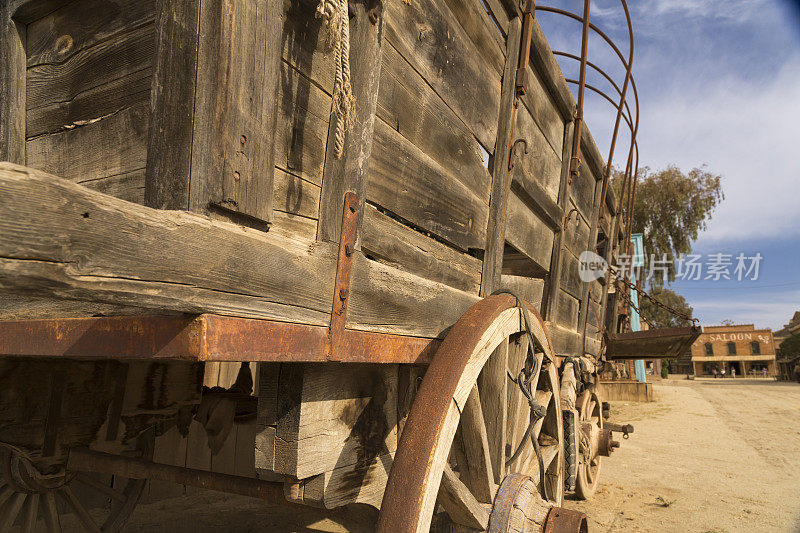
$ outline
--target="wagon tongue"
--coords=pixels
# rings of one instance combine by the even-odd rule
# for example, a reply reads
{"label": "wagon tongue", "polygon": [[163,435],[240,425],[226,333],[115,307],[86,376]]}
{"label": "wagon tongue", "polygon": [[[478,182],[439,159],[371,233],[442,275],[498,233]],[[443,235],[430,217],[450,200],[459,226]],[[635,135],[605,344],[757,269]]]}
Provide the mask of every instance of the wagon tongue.
{"label": "wagon tongue", "polygon": [[607,360],[676,358],[686,352],[694,341],[699,337],[701,330],[697,325],[691,327],[669,328],[607,335],[606,342],[606,356]]}

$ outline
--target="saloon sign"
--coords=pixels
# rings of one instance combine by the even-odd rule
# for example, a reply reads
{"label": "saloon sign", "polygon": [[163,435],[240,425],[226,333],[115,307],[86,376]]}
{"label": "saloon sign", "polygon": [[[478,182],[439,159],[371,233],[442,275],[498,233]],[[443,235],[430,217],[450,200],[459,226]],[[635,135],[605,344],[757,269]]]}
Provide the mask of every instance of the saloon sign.
{"label": "saloon sign", "polygon": [[707,342],[713,342],[717,341],[721,342],[740,341],[751,341],[755,339],[762,343],[766,344],[770,344],[770,337],[767,335],[744,332],[738,332],[735,333],[703,334],[696,342],[697,344]]}

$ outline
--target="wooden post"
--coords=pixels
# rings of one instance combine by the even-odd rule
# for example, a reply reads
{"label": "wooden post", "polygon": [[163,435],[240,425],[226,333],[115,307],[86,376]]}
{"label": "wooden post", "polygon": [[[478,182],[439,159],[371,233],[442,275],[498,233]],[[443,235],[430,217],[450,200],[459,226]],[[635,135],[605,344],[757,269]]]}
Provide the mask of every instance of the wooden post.
{"label": "wooden post", "polygon": [[26,84],[25,26],[12,19],[13,2],[5,1],[0,7],[0,54],[2,69],[0,73],[0,161],[8,161],[19,164],[25,164]]}
{"label": "wooden post", "polygon": [[[604,206],[604,200],[601,196],[602,192],[602,179],[595,182],[595,195],[593,204],[592,217],[590,221],[589,244],[587,250],[594,252],[596,251],[598,228],[599,219],[602,213]],[[579,318],[578,325],[579,331],[583,331],[583,323],[587,319],[590,306],[589,300],[591,293],[591,283],[584,283],[580,303]],[[598,324],[598,328],[602,328],[603,317],[597,317]],[[610,259],[610,254],[606,254],[606,260]],[[606,275],[606,283],[609,279]],[[604,289],[604,294],[608,291]],[[613,241],[609,240],[610,245]],[[611,250],[611,245],[608,249]]]}
{"label": "wooden post", "polygon": [[[328,132],[321,194],[318,239],[324,241],[337,242],[341,234],[342,208],[345,194],[349,191],[355,192],[359,199],[357,219],[357,235],[360,236],[367,181],[380,79],[384,25],[383,4],[378,2],[373,9],[379,10],[375,24],[370,20],[369,3],[355,5],[355,16],[350,19],[350,50],[351,82],[355,104],[355,117],[352,128],[347,132],[342,156],[338,159],[334,156],[335,119],[332,115]],[[360,249],[360,237],[357,238],[355,249]]]}
{"label": "wooden post", "polygon": [[507,196],[510,183],[510,176],[508,171],[509,149],[512,142],[511,135],[515,101],[515,74],[518,64],[521,42],[522,23],[520,17],[515,17],[509,24],[506,57],[503,73],[497,138],[492,163],[492,181],[485,251],[482,271],[481,296],[485,297],[491,294],[499,285],[502,268],[502,259],[505,241],[505,221]]}
{"label": "wooden post", "polygon": [[151,115],[147,147],[147,158],[145,180],[145,205],[161,209],[176,209],[187,210],[189,206],[189,187],[192,152],[200,4],[199,0],[156,0],[156,55],[151,93]]}
{"label": "wooden post", "polygon": [[560,281],[562,270],[561,256],[563,248],[563,241],[566,224],[565,218],[569,204],[569,187],[571,159],[574,122],[569,122],[565,125],[562,155],[562,162],[558,202],[562,223],[560,229],[555,232],[554,243],[549,273],[544,294],[544,300],[542,304],[543,317],[547,320],[554,320],[557,312],[558,292],[560,288]]}
{"label": "wooden post", "polygon": [[277,85],[279,78],[281,39],[279,0],[234,0],[230,2],[200,2],[196,0],[158,0],[156,63],[152,90],[153,110],[150,128],[144,202],[149,206],[164,209],[186,209],[197,212],[207,212],[212,206],[264,222],[270,222],[272,206]]}

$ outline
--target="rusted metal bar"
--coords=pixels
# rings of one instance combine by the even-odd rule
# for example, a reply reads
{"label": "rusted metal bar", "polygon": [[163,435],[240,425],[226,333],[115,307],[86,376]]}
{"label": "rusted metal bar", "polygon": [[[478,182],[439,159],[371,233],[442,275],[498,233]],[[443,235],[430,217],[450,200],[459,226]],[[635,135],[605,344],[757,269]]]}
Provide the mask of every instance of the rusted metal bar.
{"label": "rusted metal bar", "polygon": [[[203,361],[324,362],[328,331],[326,327],[265,320],[204,314],[195,316],[130,316],[8,321],[0,321],[0,356],[69,358],[74,359],[153,359]],[[338,360],[346,362],[394,363],[429,363],[440,342],[436,339],[396,335],[346,329],[343,333],[343,346]]]}
{"label": "rusted metal bar", "polygon": [[339,360],[343,355],[343,339],[345,328],[349,296],[352,262],[352,257],[354,253],[357,233],[358,196],[352,190],[345,193],[340,236],[337,269],[335,280],[333,302],[329,328],[325,350],[325,356],[327,360]]}
{"label": "rusted metal bar", "polygon": [[[574,178],[578,175],[580,164],[580,154],[582,135],[583,117],[584,101],[586,78],[586,69],[588,57],[589,20],[591,4],[589,0],[584,0],[584,12],[582,20],[582,33],[581,50],[577,105],[573,133],[572,156],[570,162],[569,184],[571,184]],[[569,195],[569,187],[567,190]]]}

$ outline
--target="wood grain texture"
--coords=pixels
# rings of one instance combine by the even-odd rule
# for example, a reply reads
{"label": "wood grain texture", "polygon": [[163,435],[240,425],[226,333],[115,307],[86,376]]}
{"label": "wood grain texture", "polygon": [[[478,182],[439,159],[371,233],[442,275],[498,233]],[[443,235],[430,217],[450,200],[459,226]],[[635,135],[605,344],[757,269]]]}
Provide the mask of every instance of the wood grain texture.
{"label": "wood grain texture", "polygon": [[479,530],[484,530],[488,527],[489,513],[472,494],[463,482],[459,479],[457,474],[447,465],[445,465],[437,501],[445,510],[453,521],[460,525]]}
{"label": "wood grain texture", "polygon": [[500,288],[511,289],[522,297],[537,310],[541,312],[542,297],[544,285],[544,280],[540,278],[536,278],[503,274],[501,278]]}
{"label": "wood grain texture", "polygon": [[8,2],[3,2],[0,6],[0,160],[21,164],[25,164],[25,120],[26,98],[25,67],[25,39],[26,29],[24,25],[12,20],[13,6]]}
{"label": "wood grain texture", "polygon": [[478,298],[475,294],[471,294],[406,273],[366,258],[359,254],[354,256],[347,322],[348,328],[431,337],[441,337]]}
{"label": "wood grain texture", "polygon": [[213,145],[215,180],[211,188],[210,202],[225,209],[267,222],[271,221],[275,128],[277,113],[276,101],[280,64],[279,46],[281,19],[277,16],[279,1],[235,0],[223,5],[219,35],[219,57],[217,62],[214,123],[206,125],[213,128],[215,138]]}
{"label": "wood grain texture", "polygon": [[364,223],[362,237],[362,247],[365,254],[389,265],[433,281],[442,283],[466,292],[477,294],[480,284],[481,261],[467,254],[462,253],[423,234],[382,213],[372,206],[367,204],[364,211]]}
{"label": "wood grain texture", "polygon": [[[550,267],[545,289],[542,308],[544,318],[549,319],[556,314],[557,300],[557,293],[560,287],[562,264],[561,256],[563,251],[564,227],[562,230],[555,233]],[[572,143],[574,122],[570,121],[566,123],[564,131],[564,138],[560,181],[559,186],[558,205],[561,212],[561,219],[565,220],[569,203],[568,189],[569,185],[569,167],[572,150]]]}
{"label": "wood grain texture", "polygon": [[[288,417],[280,416],[277,424],[275,469],[279,472],[301,479],[347,467],[366,466],[375,461],[382,455],[393,454],[397,445],[397,367],[393,365],[328,364],[303,364],[302,369],[292,374],[289,382],[284,383],[282,374],[278,390],[280,411],[291,413]],[[299,385],[299,393],[294,389]]]}
{"label": "wood grain texture", "polygon": [[505,61],[505,41],[499,29],[493,22],[480,0],[445,0],[445,3],[454,15],[477,49],[486,62],[494,68],[498,73],[502,73],[503,66]]}
{"label": "wood grain texture", "polygon": [[[527,144],[527,153],[524,149],[526,145],[522,144],[516,147],[513,154],[514,176],[527,190],[535,190],[536,186],[546,192],[552,203],[556,203],[558,199],[560,177],[561,171],[563,145],[559,143],[556,149],[547,139],[535,121],[536,112],[529,111],[526,106],[520,105],[516,117],[516,125],[512,142],[523,138]],[[558,137],[563,141],[564,129],[563,122],[558,121],[556,128]]]}
{"label": "wood grain texture", "polygon": [[559,158],[563,148],[563,132],[565,121],[546,86],[542,73],[537,69],[529,65],[527,71],[526,94],[521,96],[520,100],[545,138]]}
{"label": "wood grain texture", "polygon": [[149,106],[145,101],[133,107],[127,108],[104,118],[73,129],[67,129],[54,134],[38,136],[27,141],[27,165],[45,172],[53,173],[70,180],[79,181],[94,180],[136,172],[145,168],[147,158],[146,147],[149,117]]}
{"label": "wood grain texture", "polygon": [[575,107],[575,101],[556,59],[538,22],[534,19],[532,23],[531,56],[531,63],[543,82],[560,113],[563,120],[568,121],[573,119]]}
{"label": "wood grain texture", "polygon": [[501,274],[503,266],[503,253],[505,249],[505,239],[507,216],[507,198],[510,186],[510,178],[508,174],[509,152],[512,143],[511,134],[514,117],[515,83],[516,66],[520,50],[521,22],[518,17],[510,22],[507,44],[506,59],[502,79],[501,96],[497,118],[497,134],[492,161],[492,184],[483,261],[481,295],[486,296],[493,292]]}
{"label": "wood grain texture", "polygon": [[430,0],[419,0],[408,4],[401,2],[389,2],[385,5],[387,16],[387,39],[414,67],[451,108],[462,118],[485,148],[489,151],[494,145],[497,129],[497,117],[500,103],[500,75],[494,68],[487,64],[455,17],[444,4]]}
{"label": "wood grain texture", "polygon": [[79,2],[61,2],[62,6],[28,25],[27,48],[27,67],[48,63],[61,63],[80,52],[98,43],[131,31],[145,25],[153,23],[156,14],[155,1],[118,0],[112,4],[101,0],[83,0]]}
{"label": "wood grain texture", "polygon": [[[318,238],[324,241],[339,242],[345,194],[350,191],[355,192],[359,201],[356,228],[357,233],[362,225],[368,178],[371,171],[370,158],[373,148],[373,130],[376,122],[375,115],[379,89],[384,28],[383,9],[379,6],[381,13],[377,23],[372,25],[365,4],[357,6],[354,17],[350,18],[350,63],[353,97],[356,103],[354,121],[352,126],[345,136],[343,152],[338,160],[335,153],[335,120],[331,120],[327,138],[318,231]],[[357,236],[356,249],[360,246]]]}
{"label": "wood grain texture", "polygon": [[375,125],[375,146],[370,163],[372,175],[367,186],[367,199],[415,225],[440,237],[465,251],[470,248],[480,248],[484,246],[489,206],[480,198],[417,147],[382,121],[378,120]]}
{"label": "wood grain texture", "polygon": [[276,167],[274,186],[274,208],[283,212],[300,215],[312,219],[316,219],[319,213],[320,197],[320,187]]}
{"label": "wood grain texture", "polygon": [[[331,102],[331,97],[289,63],[283,60],[281,67],[281,79],[278,98],[279,105],[276,126],[275,155],[275,165],[318,186],[322,185],[322,178],[325,155],[325,149],[329,125]],[[280,209],[280,204],[276,200],[275,209]]]}
{"label": "wood grain texture", "polygon": [[378,117],[445,169],[477,196],[488,203],[490,191],[490,177],[488,165],[479,142],[464,122],[433,89],[428,83],[394,47],[388,44],[383,48],[383,60],[377,112]]}
{"label": "wood grain texture", "polygon": [[477,384],[480,398],[482,415],[484,421],[493,478],[492,482],[499,485],[505,475],[505,450],[507,426],[507,391],[508,383],[507,372],[509,343],[506,339],[497,347],[490,357],[478,378]]}
{"label": "wood grain texture", "polygon": [[148,137],[147,166],[145,185],[145,205],[161,209],[189,209],[189,184],[192,158],[198,61],[198,42],[200,1],[196,0],[157,0],[156,35],[155,41],[156,55],[151,93],[152,103],[152,127]]}
{"label": "wood grain texture", "polygon": [[[20,167],[4,165],[1,172],[2,213],[11,215],[13,205],[27,205],[25,212],[2,218],[3,287],[10,288],[28,285],[39,286],[35,292],[65,297],[185,311],[216,310],[221,313],[292,318],[301,322],[327,324],[335,269],[335,250],[321,245],[310,249],[307,245],[185,213],[160,211],[118,200],[89,190],[65,180]],[[65,236],[69,236],[69,246],[63,246]]]}
{"label": "wood grain texture", "polygon": [[539,271],[545,271],[549,268],[554,238],[553,230],[545,224],[543,220],[530,209],[515,192],[511,191],[508,195],[508,200],[506,220],[506,231],[505,240],[517,250],[525,255],[537,265]]}

